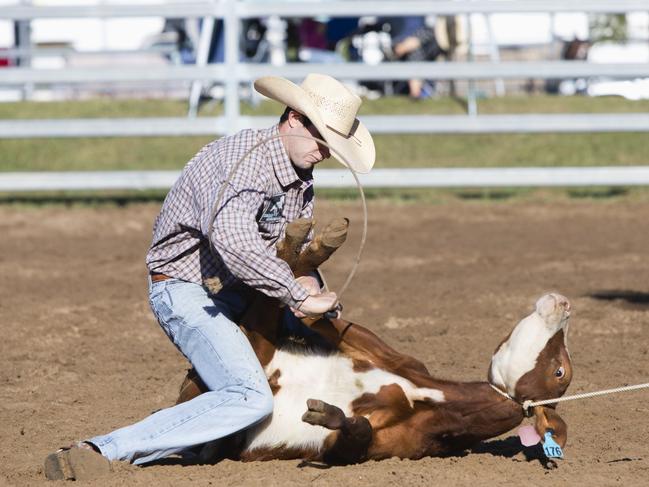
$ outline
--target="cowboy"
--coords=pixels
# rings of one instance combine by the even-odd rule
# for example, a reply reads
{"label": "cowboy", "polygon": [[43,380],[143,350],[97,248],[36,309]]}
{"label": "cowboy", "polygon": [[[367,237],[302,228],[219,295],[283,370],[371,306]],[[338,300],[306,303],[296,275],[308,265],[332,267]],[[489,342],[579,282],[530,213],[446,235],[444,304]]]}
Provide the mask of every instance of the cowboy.
{"label": "cowboy", "polygon": [[[300,86],[280,77],[263,77],[253,84],[258,92],[287,106],[278,124],[266,130],[244,130],[206,145],[188,163],[166,197],[153,229],[153,241],[146,258],[149,275],[150,305],[162,329],[189,361],[209,390],[192,400],[157,412],[137,423],[87,440],[49,455],[45,462],[45,475],[51,479],[82,479],[110,471],[110,461],[124,460],[139,464],[153,461],[232,434],[262,420],[272,412],[273,397],[264,372],[247,339],[236,324],[247,307],[251,288],[284,302],[293,313],[284,313],[288,326],[299,317],[318,315],[338,308],[336,293],[321,291],[319,282],[312,276],[295,279],[288,265],[275,256],[275,244],[282,239],[287,223],[298,218],[311,216],[313,211],[312,167],[330,156],[330,150],[358,172],[366,174],[374,165],[375,151],[371,135],[356,117],[362,100],[334,78],[319,74],[309,74]],[[218,280],[221,290],[213,294],[204,284],[206,280]]]}

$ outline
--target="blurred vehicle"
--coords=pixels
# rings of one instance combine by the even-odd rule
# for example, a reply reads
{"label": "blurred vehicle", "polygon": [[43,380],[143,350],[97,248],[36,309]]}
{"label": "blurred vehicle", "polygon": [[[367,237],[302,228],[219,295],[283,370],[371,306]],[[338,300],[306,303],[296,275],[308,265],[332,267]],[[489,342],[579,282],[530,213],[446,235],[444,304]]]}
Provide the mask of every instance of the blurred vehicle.
{"label": "blurred vehicle", "polygon": [[4,67],[8,67],[11,66],[11,60],[8,58],[10,57],[4,57],[3,55],[3,51],[6,49],[0,49],[0,68]]}
{"label": "blurred vehicle", "polygon": [[[645,42],[633,42],[623,43],[604,42],[593,45],[589,51],[588,60],[594,63],[640,63],[649,64],[649,44]],[[621,80],[600,78],[588,81],[587,92],[589,96],[620,96],[632,100],[649,99],[649,78],[639,78],[631,80]]]}

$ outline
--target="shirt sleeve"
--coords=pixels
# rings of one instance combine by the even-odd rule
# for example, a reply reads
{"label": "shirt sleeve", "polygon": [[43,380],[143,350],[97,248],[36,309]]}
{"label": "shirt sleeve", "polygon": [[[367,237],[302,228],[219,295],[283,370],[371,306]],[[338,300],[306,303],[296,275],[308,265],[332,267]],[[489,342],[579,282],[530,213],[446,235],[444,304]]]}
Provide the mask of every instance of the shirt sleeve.
{"label": "shirt sleeve", "polygon": [[260,235],[256,218],[257,213],[264,200],[263,183],[254,171],[244,171],[243,175],[238,175],[231,184],[227,182],[221,198],[221,207],[216,216],[210,240],[230,272],[241,281],[271,297],[277,298],[289,306],[298,307],[308,296],[306,289],[295,281],[293,274],[288,264],[274,255]]}

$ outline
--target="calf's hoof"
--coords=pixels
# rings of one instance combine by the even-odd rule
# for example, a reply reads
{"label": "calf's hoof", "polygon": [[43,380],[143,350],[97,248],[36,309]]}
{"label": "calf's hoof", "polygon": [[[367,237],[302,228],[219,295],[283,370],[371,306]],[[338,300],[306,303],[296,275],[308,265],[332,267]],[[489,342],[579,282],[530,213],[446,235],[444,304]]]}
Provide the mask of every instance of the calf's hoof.
{"label": "calf's hoof", "polygon": [[308,399],[307,404],[308,410],[302,415],[302,421],[314,425],[318,425],[333,430],[337,430],[342,428],[347,418],[342,410],[335,406],[328,404],[323,401],[314,399]]}

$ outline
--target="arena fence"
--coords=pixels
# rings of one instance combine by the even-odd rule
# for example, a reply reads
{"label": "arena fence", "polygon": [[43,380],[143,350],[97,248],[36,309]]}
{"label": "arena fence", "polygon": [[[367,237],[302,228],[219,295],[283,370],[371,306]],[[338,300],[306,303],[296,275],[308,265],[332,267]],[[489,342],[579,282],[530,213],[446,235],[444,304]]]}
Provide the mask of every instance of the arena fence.
{"label": "arena fence", "polygon": [[[43,18],[118,17],[204,17],[204,27],[199,45],[197,65],[148,68],[74,69],[50,70],[23,68],[9,68],[0,70],[0,86],[53,85],[96,83],[188,81],[193,83],[190,97],[190,115],[194,115],[201,83],[217,83],[224,84],[224,115],[220,117],[59,120],[0,120],[0,138],[222,135],[247,127],[267,126],[276,120],[265,117],[242,117],[239,110],[239,87],[263,75],[278,75],[298,80],[314,70],[347,80],[404,80],[416,77],[453,80],[602,78],[621,79],[649,77],[649,64],[597,64],[573,61],[515,62],[385,63],[375,67],[358,63],[322,64],[315,65],[300,63],[275,66],[268,64],[248,64],[239,61],[238,44],[241,19],[254,17],[281,16],[289,17],[385,15],[467,15],[472,14],[590,12],[621,13],[648,10],[647,0],[529,0],[387,1],[265,2],[220,0],[216,1],[133,4],[112,4],[55,6],[3,5],[0,18],[19,20]],[[374,133],[456,133],[649,131],[649,113],[630,114],[500,115],[478,115],[474,95],[470,91],[469,114],[462,116],[369,116],[363,119]],[[482,179],[476,176],[476,169],[461,170],[430,170],[436,179],[432,181],[415,170],[399,170],[402,177],[415,177],[409,184],[473,186]],[[488,169],[502,179],[493,181],[488,185],[546,185],[550,179],[536,170],[527,173],[524,168]],[[225,60],[223,64],[208,65],[205,60],[214,18],[223,18],[225,29]],[[592,174],[598,173],[597,184],[621,184],[611,168],[570,168],[579,185],[593,184]],[[630,174],[643,168],[617,168]],[[15,175],[5,175],[3,181],[10,180],[17,184]],[[392,176],[381,181],[389,187],[394,180]],[[119,177],[116,173],[106,173],[103,179]],[[98,173],[90,173],[86,180],[94,180]],[[510,178],[518,170],[521,178]],[[601,174],[611,174],[608,182]],[[631,185],[642,179],[632,178]],[[444,174],[453,174],[448,180]]]}
{"label": "arena fence", "polygon": [[[508,168],[408,169],[374,169],[371,173],[358,176],[364,188],[431,188],[522,187],[627,186],[649,185],[649,167],[620,167],[612,166],[595,168],[581,167]],[[180,171],[137,171],[85,172],[60,172],[0,173],[0,192],[99,190],[126,190],[169,189],[179,175]],[[314,175],[319,188],[335,189],[356,187],[355,181],[346,169],[316,169]]]}

